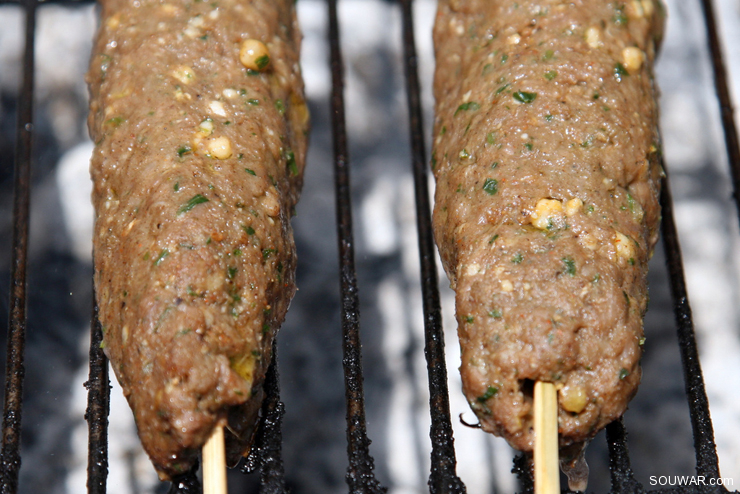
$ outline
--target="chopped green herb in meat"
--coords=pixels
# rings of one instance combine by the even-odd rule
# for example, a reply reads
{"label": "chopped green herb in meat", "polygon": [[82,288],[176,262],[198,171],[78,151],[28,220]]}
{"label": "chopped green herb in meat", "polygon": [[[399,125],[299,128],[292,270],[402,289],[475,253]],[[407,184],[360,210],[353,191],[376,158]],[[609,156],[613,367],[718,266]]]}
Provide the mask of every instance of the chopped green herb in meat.
{"label": "chopped green herb in meat", "polygon": [[531,92],[519,91],[515,91],[512,95],[515,100],[521,103],[531,103],[537,98],[537,93]]}
{"label": "chopped green herb in meat", "polygon": [[575,276],[576,272],[576,268],[575,261],[573,258],[569,256],[562,259],[565,268],[565,272],[570,276]]}
{"label": "chopped green herb in meat", "polygon": [[459,112],[464,111],[473,110],[471,111],[476,111],[480,109],[480,105],[476,102],[470,101],[471,102],[467,102],[460,105],[459,106],[454,114],[455,117]]}
{"label": "chopped green herb in meat", "polygon": [[484,183],[483,187],[482,187],[484,191],[490,195],[495,195],[498,191],[498,183],[497,179],[487,178]]}
{"label": "chopped green herb in meat", "polygon": [[291,175],[296,176],[299,174],[299,170],[298,170],[295,158],[295,154],[292,150],[288,149],[285,154],[286,158],[286,163]]}
{"label": "chopped green herb in meat", "polygon": [[255,63],[259,70],[263,70],[270,63],[270,59],[268,55],[264,55],[259,57],[255,60]]}
{"label": "chopped green herb in meat", "polygon": [[204,203],[209,202],[209,199],[204,196],[200,194],[197,194],[189,200],[178,209],[177,214],[180,215],[188,212],[193,209],[196,205]]}
{"label": "chopped green herb in meat", "polygon": [[169,253],[168,249],[163,249],[160,253],[157,258],[154,262],[155,267],[156,266],[160,265],[163,260],[169,255]]}
{"label": "chopped green herb in meat", "polygon": [[477,396],[477,401],[481,403],[485,402],[494,396],[498,393],[498,389],[497,388],[493,386],[489,386],[484,394],[478,397]]}
{"label": "chopped green herb in meat", "polygon": [[629,76],[629,73],[625,67],[622,63],[619,62],[615,64],[614,69],[614,75],[615,79],[619,82],[621,82],[623,77]]}

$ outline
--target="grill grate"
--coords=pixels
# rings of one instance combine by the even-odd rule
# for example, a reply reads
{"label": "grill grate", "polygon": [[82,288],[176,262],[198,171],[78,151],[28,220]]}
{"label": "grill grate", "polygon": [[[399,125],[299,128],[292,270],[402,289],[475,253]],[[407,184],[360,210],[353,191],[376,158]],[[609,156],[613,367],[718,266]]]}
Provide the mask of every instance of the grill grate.
{"label": "grill grate", "polygon": [[[433,243],[422,115],[411,0],[399,0],[402,15],[404,59],[406,78],[420,260],[427,364],[430,396],[432,458],[429,484],[431,493],[463,493],[467,490],[457,475],[450,416],[437,268]],[[359,301],[354,260],[348,150],[343,93],[344,81],[336,0],[328,0],[329,32],[332,82],[331,109],[334,144],[335,183],[341,281],[343,343],[347,416],[348,485],[351,493],[380,493],[386,491],[375,477],[366,427],[359,329]],[[26,318],[26,268],[27,264],[31,153],[33,133],[34,40],[37,0],[21,0],[26,15],[24,65],[17,122],[10,313],[7,354],[0,493],[5,494],[17,493],[21,457],[19,451],[24,369],[24,349]],[[718,459],[687,294],[670,190],[665,179],[661,200],[663,211],[662,230],[695,445],[697,475],[719,479]],[[107,428],[110,399],[107,361],[100,347],[102,332],[94,311],[90,352],[87,419],[89,428],[88,492],[96,494],[106,493],[107,465]],[[262,493],[287,493],[281,450],[281,424],[284,408],[280,401],[277,365],[277,350],[274,346],[272,363],[265,382],[267,396],[262,408],[262,420],[253,450],[242,467],[245,473],[261,470]],[[706,24],[726,144],[735,190],[740,190],[740,150],[711,0],[701,0]],[[638,492],[646,490],[633,476],[626,444],[626,431],[621,419],[606,427],[612,492]],[[521,490],[532,491],[532,481],[527,459],[520,456],[514,462]],[[191,472],[173,482],[170,492],[191,493],[200,490],[195,474]],[[706,486],[652,492],[728,492],[724,487]],[[735,199],[740,211],[740,197],[736,192]],[[0,0],[0,4],[20,2]]]}

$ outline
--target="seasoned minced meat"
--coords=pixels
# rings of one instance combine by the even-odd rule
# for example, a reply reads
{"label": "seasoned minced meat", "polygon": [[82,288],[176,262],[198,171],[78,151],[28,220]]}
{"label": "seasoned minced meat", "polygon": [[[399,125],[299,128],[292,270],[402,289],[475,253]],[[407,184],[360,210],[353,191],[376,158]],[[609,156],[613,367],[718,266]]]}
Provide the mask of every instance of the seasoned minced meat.
{"label": "seasoned minced meat", "polygon": [[228,422],[227,444],[232,462],[248,447],[262,394],[261,384],[270,358],[272,340],[294,293],[295,251],[290,220],[302,184],[308,116],[298,64],[300,37],[292,1],[102,0],[102,20],[88,77],[91,93],[90,131],[96,146],[91,166],[96,214],[94,241],[95,287],[106,352],[133,411],[141,440],[162,479],[189,469],[215,425]]}
{"label": "seasoned minced meat", "polygon": [[433,226],[444,264],[456,294],[456,309],[462,356],[461,370],[465,394],[484,430],[505,437],[515,449],[532,450],[532,382],[553,382],[559,391],[559,427],[561,446],[586,440],[624,412],[640,381],[640,359],[643,342],[642,318],[647,305],[646,269],[658,235],[660,166],[656,95],[652,66],[664,19],[661,5],[653,0],[608,1],[604,0],[440,0],[434,31],[437,64],[435,79],[436,114],[432,165],[437,184]]}

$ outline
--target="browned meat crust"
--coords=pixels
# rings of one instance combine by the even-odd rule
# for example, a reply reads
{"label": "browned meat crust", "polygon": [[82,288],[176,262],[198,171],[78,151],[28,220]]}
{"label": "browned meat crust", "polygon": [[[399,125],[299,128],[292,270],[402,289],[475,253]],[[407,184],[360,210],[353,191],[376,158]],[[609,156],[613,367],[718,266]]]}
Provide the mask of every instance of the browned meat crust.
{"label": "browned meat crust", "polygon": [[[271,343],[294,293],[295,250],[289,221],[302,184],[308,116],[298,64],[300,37],[292,1],[102,0],[102,21],[88,75],[91,93],[90,131],[96,145],[91,165],[96,213],[94,242],[95,286],[106,351],[133,411],[142,443],[163,479],[189,468],[215,424],[228,422],[232,461],[248,447],[262,394],[261,385],[270,357]],[[268,48],[270,58],[257,61],[262,72],[247,69],[240,60],[241,42],[248,39],[260,40]]]}
{"label": "browned meat crust", "polygon": [[662,5],[653,0],[608,1],[598,0],[440,0],[434,32],[437,66],[435,79],[436,113],[432,165],[437,182],[434,222],[435,233],[446,270],[455,290],[464,390],[484,429],[506,438],[517,450],[532,450],[532,382],[538,380],[555,382],[559,390],[559,429],[562,446],[586,440],[624,412],[640,381],[639,363],[643,341],[642,317],[647,305],[646,266],[657,238],[660,169],[656,95],[652,67],[663,19]]}

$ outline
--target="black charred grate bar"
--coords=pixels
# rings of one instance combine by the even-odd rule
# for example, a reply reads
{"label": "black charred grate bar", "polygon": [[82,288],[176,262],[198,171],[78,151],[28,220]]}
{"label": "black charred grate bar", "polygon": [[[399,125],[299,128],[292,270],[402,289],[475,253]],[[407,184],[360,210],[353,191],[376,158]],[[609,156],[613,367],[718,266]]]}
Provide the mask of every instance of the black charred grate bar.
{"label": "black charred grate bar", "polygon": [[88,391],[88,403],[85,418],[88,422],[88,494],[104,494],[106,490],[106,485],[108,470],[108,416],[110,412],[110,385],[108,367],[108,361],[102,349],[103,337],[102,327],[98,319],[98,309],[95,300],[93,304],[91,339],[89,355],[89,379],[85,384]]}
{"label": "black charred grate bar", "polygon": [[[430,493],[463,494],[467,489],[456,473],[456,458],[450,415],[439,290],[432,233],[423,126],[411,0],[399,0],[402,17],[404,59],[419,246],[425,334],[425,351],[429,379],[432,457],[429,481]],[[365,420],[359,328],[359,298],[355,270],[348,151],[343,94],[344,84],[336,0],[327,0],[332,82],[331,109],[334,145],[334,159],[340,272],[346,404],[349,493],[376,494],[386,490],[375,477]],[[28,248],[30,181],[33,130],[34,46],[37,0],[0,0],[0,5],[19,4],[25,12],[25,42],[23,78],[19,95],[16,140],[10,306],[7,352],[0,494],[16,494],[21,460],[20,447],[26,319],[26,279]],[[664,180],[661,201],[663,209],[662,231],[694,441],[697,475],[715,479],[720,476],[712,423],[699,360],[668,181]],[[101,347],[102,331],[94,308],[91,334],[87,416],[89,432],[88,467],[88,493],[105,494],[108,471],[108,445],[107,432],[110,395],[108,363]],[[245,474],[259,470],[263,493],[275,494],[288,493],[283,467],[281,423],[285,408],[280,400],[276,348],[273,344],[273,359],[265,381],[266,396],[253,450],[240,468]],[[711,0],[700,0],[704,17],[737,207],[740,212],[740,151],[724,63]],[[711,493],[729,492],[722,486],[687,486],[649,491],[635,479],[628,454],[627,432],[620,418],[606,428],[612,493],[654,492]],[[169,493],[192,494],[202,490],[194,471],[173,482]],[[533,491],[529,459],[519,455],[514,466],[524,493]],[[52,0],[42,3],[75,5],[88,0]]]}
{"label": "black charred grate bar", "polygon": [[680,247],[674,220],[670,190],[667,178],[663,183],[661,202],[663,219],[661,225],[670,278],[679,343],[693,431],[697,473],[708,478],[719,478],[718,459],[703,377],[699,361],[690,307],[686,290]]}
{"label": "black charred grate bar", "polygon": [[7,340],[6,372],[2,448],[2,468],[0,490],[3,494],[9,494],[17,492],[21,458],[19,450],[20,446],[24,373],[24,353],[27,318],[26,312],[27,294],[26,276],[27,268],[29,225],[30,176],[31,171],[33,127],[34,49],[34,40],[36,16],[36,0],[24,0],[23,5],[26,17],[25,32],[25,49],[23,57],[24,68],[16,131],[16,144],[13,222],[13,251],[11,273],[9,330]]}
{"label": "black charred grate bar", "polygon": [[444,352],[444,339],[432,225],[429,199],[427,163],[425,152],[418,67],[415,43],[411,0],[401,0],[403,31],[403,43],[411,141],[412,166],[414,182],[419,250],[420,256],[425,338],[425,354],[427,363],[430,397],[432,456],[429,484],[431,493],[449,493],[454,494],[466,492],[465,486],[456,474],[456,461],[450,417],[449,394],[447,384],[447,374]]}
{"label": "black charred grate bar", "polygon": [[733,181],[734,198],[740,214],[740,196],[737,191],[740,191],[740,145],[738,141],[737,129],[734,118],[732,103],[727,82],[727,75],[717,28],[712,0],[701,0],[708,40],[708,45],[710,52],[716,90],[724,133],[727,156]]}
{"label": "black charred grate bar", "polygon": [[373,460],[369,453],[369,443],[366,428],[359,328],[359,300],[354,258],[354,241],[353,237],[349,167],[343,91],[344,80],[336,0],[328,0],[330,59],[332,78],[331,111],[332,131],[334,146],[334,164],[337,224],[340,272],[343,340],[343,359],[346,401],[347,441],[349,464],[346,478],[351,494],[366,494],[381,493],[386,491],[375,478]]}

